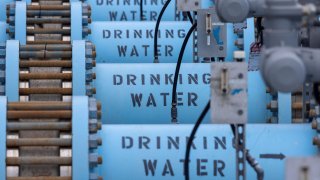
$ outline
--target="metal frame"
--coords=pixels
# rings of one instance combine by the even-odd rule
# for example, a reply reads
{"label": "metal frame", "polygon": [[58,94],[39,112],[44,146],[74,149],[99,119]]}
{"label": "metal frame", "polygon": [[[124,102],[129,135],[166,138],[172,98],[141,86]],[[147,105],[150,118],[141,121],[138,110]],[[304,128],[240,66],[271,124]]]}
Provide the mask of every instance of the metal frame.
{"label": "metal frame", "polygon": [[90,171],[89,164],[89,125],[88,121],[89,117],[89,101],[87,96],[73,96],[72,99],[72,179],[77,180],[85,180],[89,179],[89,169]]}
{"label": "metal frame", "polygon": [[5,180],[6,178],[6,134],[7,116],[6,118],[7,110],[7,100],[6,96],[0,96],[0,153],[0,178],[1,180]]}
{"label": "metal frame", "polygon": [[238,124],[236,125],[235,126],[235,140],[234,140],[236,152],[236,180],[246,180],[246,144],[245,129],[245,125],[243,124]]}
{"label": "metal frame", "polygon": [[83,35],[82,30],[83,32],[82,21],[82,2],[75,2],[75,0],[73,1],[71,1],[71,40],[81,40],[83,39]]}
{"label": "metal frame", "polygon": [[26,26],[26,19],[27,15],[26,10],[26,2],[17,1],[16,4],[15,21],[15,40],[19,40],[22,45],[24,45],[26,44],[26,40],[27,36],[26,31],[27,27]]}
{"label": "metal frame", "polygon": [[83,96],[86,95],[86,68],[85,45],[85,41],[83,40],[76,40],[72,42],[72,80],[73,78],[72,87],[73,95]]}
{"label": "metal frame", "polygon": [[6,81],[5,92],[9,102],[15,101],[19,101],[19,41],[17,40],[8,40],[6,46],[6,55],[7,53],[6,60]]}

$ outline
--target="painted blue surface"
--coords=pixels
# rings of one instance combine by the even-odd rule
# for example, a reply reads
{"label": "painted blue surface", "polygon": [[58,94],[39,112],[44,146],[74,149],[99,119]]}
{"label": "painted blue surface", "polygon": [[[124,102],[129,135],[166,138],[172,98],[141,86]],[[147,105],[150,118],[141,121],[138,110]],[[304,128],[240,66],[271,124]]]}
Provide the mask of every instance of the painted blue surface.
{"label": "painted blue surface", "polygon": [[6,96],[0,96],[0,153],[0,179],[4,180],[5,178],[6,180],[6,135],[7,129],[6,131],[7,117],[7,100]]}
{"label": "painted blue surface", "polygon": [[268,96],[266,92],[266,86],[263,80],[259,71],[253,71],[248,73],[248,87],[249,85],[248,92],[249,103],[248,106],[248,114],[249,122],[252,123],[265,123],[267,119],[268,115],[268,110],[267,112],[266,106],[269,101],[268,100]]}
{"label": "painted blue surface", "polygon": [[72,99],[72,155],[72,178],[76,180],[89,180],[89,135],[88,118],[89,120],[88,97],[86,96],[73,96]]}
{"label": "painted blue surface", "polygon": [[26,15],[27,17],[26,8],[26,2],[17,1],[16,4],[15,21],[15,40],[19,40],[21,45],[25,45],[26,43],[27,34],[26,33]]}
{"label": "painted blue surface", "polygon": [[7,17],[6,16],[6,5],[9,3],[14,2],[14,0],[1,0],[0,3],[0,21],[5,21]]}
{"label": "painted blue surface", "polygon": [[235,41],[237,36],[234,34],[233,29],[233,24],[231,23],[227,23],[227,56],[225,60],[229,62],[232,62],[233,60],[233,52],[238,49],[237,48],[234,44]]}
{"label": "painted blue surface", "polygon": [[73,78],[72,85],[72,90],[73,95],[80,96],[86,95],[86,67],[85,62],[86,64],[85,57],[85,41],[83,40],[76,40],[72,42],[72,65],[73,63],[72,70],[72,80]]}
{"label": "painted blue surface", "polygon": [[5,86],[6,93],[7,98],[8,96],[8,101],[11,102],[19,101],[19,41],[17,40],[8,40],[6,44],[6,88]]}
{"label": "painted blue surface", "polygon": [[291,123],[292,121],[292,104],[291,93],[278,93],[278,117],[279,123]]}
{"label": "painted blue surface", "polygon": [[31,2],[31,0],[21,0],[27,3],[28,4],[32,3]]}
{"label": "painted blue surface", "polygon": [[[126,1],[110,0],[88,0],[87,3],[91,5],[92,9],[92,17],[93,21],[140,21],[140,0],[130,0]],[[166,1],[164,0],[144,0],[143,7],[144,13],[143,13],[147,21],[156,21],[157,18],[162,8]],[[182,19],[181,15],[176,17],[176,7],[175,0],[172,0],[165,12],[162,18],[163,21],[172,21]],[[212,0],[202,0],[202,8],[206,8],[212,5]]]}
{"label": "painted blue surface", "polygon": [[254,19],[252,18],[248,19],[247,20],[247,29],[244,30],[244,39],[245,43],[244,44],[244,48],[246,55],[246,62],[248,62],[249,61],[250,53],[251,44],[254,42],[255,42],[255,38],[254,25]]}
{"label": "painted blue surface", "polygon": [[6,28],[7,27],[6,22],[2,21],[0,23],[0,43],[4,43],[7,39]]}
{"label": "painted blue surface", "polygon": [[[169,81],[169,76],[173,82],[173,75],[175,70],[176,64],[150,64],[98,64],[96,68],[97,77],[96,82],[97,93],[96,98],[102,102],[103,118],[103,123],[112,124],[123,124],[127,123],[136,124],[166,124],[170,123],[171,118],[170,114],[171,110],[171,105],[172,85]],[[181,67],[180,73],[182,78],[182,84],[179,82],[177,90],[179,103],[183,101],[183,106],[178,106],[178,119],[180,123],[194,123],[210,98],[210,64],[192,63],[184,63]],[[249,112],[249,122],[256,123],[264,123],[266,110],[265,99],[265,87],[262,81],[259,73],[255,73],[249,72]],[[155,76],[160,75],[160,82],[158,85],[155,81],[151,82],[151,75]],[[141,107],[137,102],[134,105],[133,100],[137,95],[138,99],[142,93]],[[189,78],[198,76],[198,84]],[[136,77],[135,85],[129,80]],[[205,119],[205,123],[209,123],[209,114]],[[197,97],[194,104],[192,100]]]}
{"label": "painted blue surface", "polygon": [[72,40],[82,40],[82,29],[83,31],[82,24],[82,2],[77,2],[75,1],[71,3],[71,37]]}
{"label": "painted blue surface", "polygon": [[[144,63],[149,63],[153,62],[153,41],[155,22],[94,22],[91,24],[92,34],[90,38],[95,45],[96,45],[97,55],[96,59],[98,63],[135,63],[139,62]],[[159,29],[161,38],[158,38],[159,51],[160,49],[159,58],[159,62],[164,63],[177,62],[178,56],[184,39],[191,26],[190,22],[162,22]],[[192,62],[193,58],[193,39],[191,36],[185,50],[183,62]],[[120,53],[121,48],[126,48],[126,54]],[[135,32],[142,33],[140,38]],[[173,38],[171,35],[172,31],[173,33]]]}
{"label": "painted blue surface", "polygon": [[[103,140],[103,144],[100,152],[107,161],[103,162],[100,172],[105,180],[124,180],[132,178],[142,180],[163,180],[167,179],[174,180],[179,180],[183,179],[183,164],[179,161],[184,158],[186,143],[186,139],[189,135],[193,126],[189,125],[104,125],[101,134]],[[259,154],[276,153],[274,154],[282,153],[287,157],[301,157],[315,155],[318,149],[312,145],[311,140],[315,133],[308,125],[247,125],[247,147],[252,155],[257,159],[265,171],[265,180],[284,180],[285,160],[267,159],[260,159]],[[232,141],[233,135],[228,125],[202,125],[199,130],[194,141],[194,143],[197,149],[191,151],[191,160],[190,169],[191,179],[198,179],[209,180],[213,179],[230,180],[235,179],[235,151],[232,146]],[[157,165],[154,176],[146,174],[143,160],[157,160]],[[179,150],[172,146],[169,149],[168,137],[179,139]],[[200,165],[205,167],[200,171],[208,174],[201,177],[197,174],[197,159],[205,160]],[[162,175],[165,166],[166,160],[170,161],[174,177],[169,173]],[[216,167],[221,167],[223,161],[226,167],[222,170],[224,177],[218,172],[214,176],[214,162],[218,162]],[[249,180],[256,179],[256,175],[248,164],[247,166],[247,175]],[[151,141],[147,143],[148,149],[144,146],[139,147],[139,136],[143,143],[149,139]],[[225,143],[220,144],[216,144],[216,138],[222,141],[225,137]],[[157,137],[160,138],[160,148],[157,148]],[[133,141],[133,146],[130,148],[130,137]],[[123,136],[125,139],[125,148],[123,148]],[[207,144],[207,148],[203,145]],[[207,140],[205,144],[205,137]]]}

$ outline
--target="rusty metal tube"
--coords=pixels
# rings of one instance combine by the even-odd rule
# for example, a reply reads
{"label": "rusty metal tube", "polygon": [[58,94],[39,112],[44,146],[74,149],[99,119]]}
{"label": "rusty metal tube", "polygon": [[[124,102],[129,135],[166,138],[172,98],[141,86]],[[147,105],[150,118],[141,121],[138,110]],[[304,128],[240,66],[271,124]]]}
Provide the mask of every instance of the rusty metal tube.
{"label": "rusty metal tube", "polygon": [[72,102],[66,102],[48,101],[34,101],[30,102],[9,102],[7,107],[9,111],[10,110],[18,110],[16,111],[23,110],[72,110]]}
{"label": "rusty metal tube", "polygon": [[44,157],[7,157],[6,161],[7,165],[11,166],[20,165],[25,165],[29,164],[36,165],[71,165],[72,163],[72,158],[70,157],[55,157],[48,156]]}
{"label": "rusty metal tube", "polygon": [[[26,22],[27,22],[28,25],[39,24],[57,24],[70,25],[71,23],[71,19],[69,18],[63,17],[65,18],[59,18],[55,19],[49,18],[27,18]],[[91,23],[92,21],[92,19],[90,18],[83,18],[83,21],[86,22]],[[8,23],[12,22],[13,24],[13,22],[9,20],[11,19],[7,19],[7,23]]]}
{"label": "rusty metal tube", "polygon": [[57,19],[49,18],[27,18],[26,22],[28,23],[26,24],[60,24],[69,25],[71,23],[71,19],[69,18],[61,18]]}
{"label": "rusty metal tube", "polygon": [[30,146],[52,146],[67,147],[71,147],[72,145],[72,139],[68,139],[52,138],[25,138],[21,139],[7,139],[7,147],[11,147]]}
{"label": "rusty metal tube", "polygon": [[69,35],[71,34],[71,30],[69,29],[58,29],[52,28],[42,29],[38,28],[36,29],[28,29],[26,30],[28,35],[41,34],[54,34]]}
{"label": "rusty metal tube", "polygon": [[40,119],[46,118],[59,119],[71,119],[72,117],[72,111],[68,110],[63,110],[45,111],[14,111],[11,110],[7,111],[7,118],[10,119],[33,119],[31,118]]}
{"label": "rusty metal tube", "polygon": [[53,94],[68,95],[72,95],[72,88],[20,88],[19,90],[19,94],[23,96],[23,95],[40,94]]}
{"label": "rusty metal tube", "polygon": [[7,123],[7,129],[10,131],[29,130],[57,130],[66,131],[70,131],[72,128],[71,122],[11,122]]}
{"label": "rusty metal tube", "polygon": [[72,73],[20,73],[19,78],[19,79],[23,81],[27,81],[33,79],[42,79],[40,80],[49,79],[55,79],[68,80],[72,80]]}
{"label": "rusty metal tube", "polygon": [[7,177],[7,180],[72,180],[72,177],[68,176],[62,176],[58,177],[52,176],[38,176],[36,177]]}
{"label": "rusty metal tube", "polygon": [[34,41],[27,41],[27,44],[69,44],[72,42],[68,41],[56,40],[36,40]]}
{"label": "rusty metal tube", "polygon": [[28,5],[27,8],[27,10],[70,10],[70,5]]}
{"label": "rusty metal tube", "polygon": [[35,60],[31,60],[29,61],[21,61],[19,62],[20,68],[37,67],[55,67],[70,68],[72,67],[72,63],[71,61],[67,62],[69,61],[52,60],[48,61]]}
{"label": "rusty metal tube", "polygon": [[71,58],[72,56],[72,51],[48,51],[42,50],[44,51],[21,51],[19,52],[20,58],[25,58],[23,59],[30,58],[40,58],[44,59],[51,58]]}
{"label": "rusty metal tube", "polygon": [[[10,110],[18,110],[16,111],[23,110],[72,110],[72,102],[66,102],[48,101],[34,101],[30,102],[9,102],[7,107],[9,111]],[[101,110],[101,103],[99,102],[97,102],[97,109],[100,110]]]}
{"label": "rusty metal tube", "polygon": [[42,16],[42,17],[45,16],[53,16],[70,17],[71,15],[70,10],[27,10],[27,17]]}
{"label": "rusty metal tube", "polygon": [[22,51],[39,51],[43,50],[52,51],[72,51],[72,45],[70,44],[34,44],[30,45],[20,45],[19,50]]}

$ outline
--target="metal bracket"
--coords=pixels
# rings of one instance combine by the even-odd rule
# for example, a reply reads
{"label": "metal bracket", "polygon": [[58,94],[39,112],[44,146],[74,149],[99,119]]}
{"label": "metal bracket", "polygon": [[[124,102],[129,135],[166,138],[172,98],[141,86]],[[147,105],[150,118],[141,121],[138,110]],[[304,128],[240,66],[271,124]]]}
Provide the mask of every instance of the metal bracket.
{"label": "metal bracket", "polygon": [[238,124],[236,125],[235,126],[235,136],[234,143],[236,151],[236,180],[246,180],[246,146],[245,129],[245,125],[243,124]]}
{"label": "metal bracket", "polygon": [[307,158],[288,158],[286,162],[286,180],[316,180],[320,179],[320,173],[319,169],[320,165],[320,158],[318,157],[309,157]]}
{"label": "metal bracket", "polygon": [[211,102],[212,122],[220,124],[245,124],[247,121],[248,112],[247,87],[247,63],[241,62],[227,62],[223,63],[217,62],[216,63],[212,63],[211,70],[212,77],[211,90],[212,97]]}
{"label": "metal bracket", "polygon": [[176,2],[177,6],[177,10],[180,11],[196,11],[201,8],[201,0],[177,0]]}
{"label": "metal bracket", "polygon": [[198,21],[197,25],[198,41],[198,56],[201,57],[226,57],[227,55],[227,26],[226,24],[221,22],[218,17],[214,8],[209,8],[211,9],[201,9],[197,11]]}

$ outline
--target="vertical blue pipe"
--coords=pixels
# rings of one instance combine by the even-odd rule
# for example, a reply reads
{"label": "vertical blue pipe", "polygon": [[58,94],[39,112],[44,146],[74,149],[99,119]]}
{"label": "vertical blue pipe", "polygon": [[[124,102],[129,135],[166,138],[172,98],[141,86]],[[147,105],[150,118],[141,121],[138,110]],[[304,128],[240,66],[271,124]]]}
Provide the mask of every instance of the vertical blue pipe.
{"label": "vertical blue pipe", "polygon": [[73,78],[72,87],[73,95],[83,96],[86,95],[86,69],[85,65],[86,61],[85,56],[85,41],[83,40],[76,40],[72,42],[72,80]]}
{"label": "vertical blue pipe", "polygon": [[291,123],[292,121],[292,104],[291,93],[278,93],[278,117],[279,121],[278,122],[283,124],[284,123]]}
{"label": "vertical blue pipe", "polygon": [[26,44],[26,40],[27,36],[26,31],[27,27],[26,26],[26,15],[27,17],[26,8],[26,2],[17,1],[16,4],[15,21],[15,40],[19,40],[20,42],[20,44],[24,45]]}
{"label": "vertical blue pipe", "polygon": [[0,96],[0,178],[1,180],[5,180],[6,178],[6,134],[7,116],[6,118],[7,110],[7,100],[5,96]]}
{"label": "vertical blue pipe", "polygon": [[80,40],[84,39],[82,37],[83,26],[82,25],[82,4],[81,2],[77,2],[73,1],[72,3],[71,1],[71,40]]}
{"label": "vertical blue pipe", "polygon": [[72,180],[88,180],[89,178],[89,124],[88,120],[89,118],[89,104],[87,96],[73,96],[72,101]]}
{"label": "vertical blue pipe", "polygon": [[15,40],[8,40],[6,46],[6,84],[5,89],[7,98],[8,97],[9,102],[15,101],[19,101],[19,41]]}

